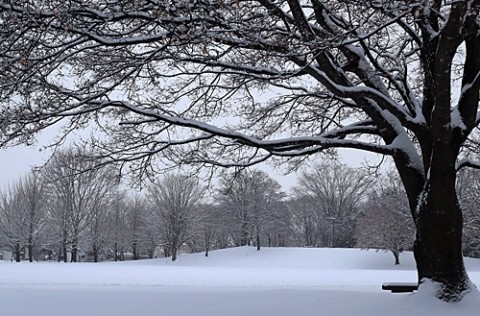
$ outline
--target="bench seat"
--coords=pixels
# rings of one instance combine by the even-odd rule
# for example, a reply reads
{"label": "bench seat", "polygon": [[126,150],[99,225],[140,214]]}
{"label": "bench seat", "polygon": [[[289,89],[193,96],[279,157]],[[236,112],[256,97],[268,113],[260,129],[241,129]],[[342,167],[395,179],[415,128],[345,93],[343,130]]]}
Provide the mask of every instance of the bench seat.
{"label": "bench seat", "polygon": [[397,282],[390,282],[382,284],[382,290],[388,290],[392,292],[393,293],[401,293],[412,292],[418,290],[418,283]]}

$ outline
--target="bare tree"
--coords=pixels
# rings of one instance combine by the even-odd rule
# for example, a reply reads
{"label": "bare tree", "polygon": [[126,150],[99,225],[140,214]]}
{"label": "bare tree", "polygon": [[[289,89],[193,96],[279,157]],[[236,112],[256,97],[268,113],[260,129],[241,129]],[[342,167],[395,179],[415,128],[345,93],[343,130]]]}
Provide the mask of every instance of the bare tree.
{"label": "bare tree", "polygon": [[111,170],[107,168],[100,169],[95,168],[96,162],[89,158],[86,151],[71,148],[65,151],[57,152],[45,167],[43,171],[44,178],[49,184],[50,195],[58,202],[52,204],[57,208],[51,214],[55,223],[60,227],[64,260],[67,261],[67,243],[71,248],[71,262],[78,262],[78,246],[91,224],[93,225],[93,231],[92,248],[97,255],[100,245],[97,239],[100,229],[99,225],[104,221],[106,209],[104,204],[108,196],[114,189],[116,184],[113,180]]}
{"label": "bare tree", "polygon": [[224,179],[221,184],[219,197],[222,208],[230,214],[230,222],[234,223],[234,227],[237,234],[235,238],[238,244],[243,246],[251,243],[253,238],[258,251],[261,246],[260,238],[264,230],[269,222],[273,221],[273,214],[279,206],[283,196],[280,185],[265,172],[260,170],[245,170],[243,173],[236,175],[232,182],[230,179]]}
{"label": "bare tree", "polygon": [[459,173],[457,181],[457,190],[459,198],[459,202],[464,212],[463,251],[465,255],[477,257],[480,255],[480,215],[478,211],[480,207],[480,173],[478,170],[468,169],[464,169]]}
{"label": "bare tree", "polygon": [[173,261],[177,260],[178,251],[183,244],[190,240],[197,224],[200,219],[201,212],[198,211],[204,194],[204,190],[200,185],[197,179],[183,175],[177,174],[174,175],[170,174],[164,177],[160,182],[152,184],[149,189],[154,208],[154,215],[163,231],[164,247],[171,256]]}
{"label": "bare tree", "polygon": [[141,249],[145,249],[150,248],[145,244],[148,244],[150,240],[148,233],[147,223],[147,219],[148,211],[152,208],[148,206],[147,198],[137,194],[130,197],[127,201],[126,223],[127,225],[128,239],[133,255],[133,259],[135,260],[139,259]]}
{"label": "bare tree", "polygon": [[23,221],[24,220],[23,215],[19,210],[20,203],[17,196],[15,196],[15,190],[11,187],[0,195],[0,236],[2,245],[11,248],[15,256],[15,262],[21,262],[21,254],[25,246],[24,239],[26,228]]}
{"label": "bare tree", "polygon": [[322,232],[326,229],[321,225],[323,224],[318,213],[318,209],[308,201],[307,197],[296,197],[289,200],[287,204],[291,214],[293,230],[296,236],[296,242],[298,246],[313,247],[319,247],[324,244],[322,236]]}
{"label": "bare tree", "polygon": [[49,201],[46,189],[46,185],[42,178],[36,173],[30,173],[27,176],[20,180],[16,187],[16,193],[21,201],[21,209],[17,209],[17,211],[25,212],[24,219],[24,223],[28,225],[27,232],[27,240],[26,244],[28,252],[28,258],[31,263],[33,260],[34,251],[36,247],[45,245],[48,236],[46,229],[46,213]]}
{"label": "bare tree", "polygon": [[313,166],[312,170],[303,172],[299,178],[298,184],[294,189],[295,194],[307,203],[315,210],[315,215],[312,219],[318,220],[317,226],[325,228],[327,233],[324,237],[328,242],[328,247],[344,247],[353,246],[353,242],[354,230],[358,216],[360,212],[360,202],[365,196],[366,189],[371,180],[365,173],[360,170],[355,170],[344,165],[336,163],[322,163]]}
{"label": "bare tree", "polygon": [[377,185],[372,188],[370,188],[368,198],[364,205],[364,213],[360,218],[356,231],[357,246],[363,248],[383,249],[391,252],[394,256],[396,265],[400,264],[399,256],[401,252],[412,248],[414,237],[414,224],[411,218],[407,198],[397,174],[391,172],[386,176],[377,180]]}
{"label": "bare tree", "polygon": [[294,243],[294,237],[293,239],[294,232],[292,226],[292,219],[290,211],[285,200],[280,201],[276,201],[270,217],[264,230],[264,235],[267,240],[266,244],[270,247],[283,247],[292,246]]}
{"label": "bare tree", "polygon": [[129,238],[128,234],[129,230],[128,225],[128,209],[126,200],[124,195],[122,191],[117,191],[110,203],[109,206],[108,216],[110,240],[110,246],[113,251],[114,261],[124,261],[124,252],[128,249],[129,245]]}
{"label": "bare tree", "polygon": [[218,206],[206,205],[204,208],[204,219],[202,227],[205,253],[205,256],[208,257],[210,249],[211,249],[215,239],[218,233],[218,227],[222,224],[217,220],[222,217],[216,216],[219,210]]}
{"label": "bare tree", "polygon": [[198,210],[201,219],[196,226],[195,232],[193,232],[193,238],[189,241],[189,246],[192,252],[197,252],[204,250],[206,258],[208,257],[210,250],[217,248],[216,241],[219,232],[224,223],[220,208],[216,205],[208,203],[204,203],[201,205],[199,205]]}
{"label": "bare tree", "polygon": [[[214,244],[216,249],[224,249],[230,247],[235,246],[235,241],[233,237],[232,239],[232,234],[235,230],[234,223],[232,223],[230,214],[222,205],[217,199],[217,203],[207,212],[207,218],[203,223],[207,224],[207,228],[207,229],[211,229],[212,244]],[[211,221],[207,220],[211,217]],[[208,224],[209,222],[212,224]]]}
{"label": "bare tree", "polygon": [[34,257],[34,253],[40,247],[46,245],[48,238],[48,231],[46,225],[46,218],[48,201],[45,188],[45,183],[34,173],[30,173],[19,180],[16,184],[0,194],[0,234],[2,243],[9,245],[15,254],[16,262],[20,261],[20,254],[24,249],[28,256],[28,260],[33,263]]}
{"label": "bare tree", "polygon": [[[132,170],[142,175],[155,171],[154,158],[175,164],[189,162],[202,164],[245,167],[273,157],[303,157],[334,148],[356,148],[392,157],[403,183],[417,231],[414,250],[419,280],[433,280],[438,286],[437,297],[445,301],[458,301],[472,289],[462,258],[462,218],[455,187],[457,170],[466,166],[480,167],[479,163],[461,157],[468,149],[469,137],[480,122],[477,117],[480,82],[480,8],[479,0],[448,1],[436,0],[355,1],[339,0],[270,0],[224,1],[116,0],[106,3],[99,1],[19,0],[0,2],[0,100],[2,108],[0,116],[1,144],[6,145],[32,141],[37,132],[59,121],[65,121],[64,132],[69,132],[93,120],[104,133],[93,144],[98,146],[99,154],[119,163],[131,163]],[[235,123],[227,118],[233,114],[239,118]],[[264,95],[273,90],[272,98]]]}
{"label": "bare tree", "polygon": [[23,226],[23,222],[20,214],[15,211],[17,204],[13,195],[13,191],[11,188],[4,192],[0,196],[0,234],[2,245],[11,248],[15,256],[15,262],[21,262],[21,253],[25,246],[22,244]]}
{"label": "bare tree", "polygon": [[103,248],[107,242],[108,237],[107,228],[107,207],[105,204],[101,204],[93,209],[89,217],[88,224],[86,231],[86,244],[88,244],[91,251],[93,255],[93,261],[98,263],[100,253]]}

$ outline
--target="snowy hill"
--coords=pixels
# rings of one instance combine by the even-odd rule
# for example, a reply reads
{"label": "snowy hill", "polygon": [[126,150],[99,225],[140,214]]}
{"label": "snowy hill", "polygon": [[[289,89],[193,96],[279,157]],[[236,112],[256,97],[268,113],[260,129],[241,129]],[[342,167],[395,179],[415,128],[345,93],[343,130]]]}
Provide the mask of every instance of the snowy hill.
{"label": "snowy hill", "polygon": [[[153,265],[186,267],[191,266],[205,267],[256,268],[315,269],[336,269],[393,270],[415,270],[415,264],[412,252],[403,252],[400,257],[400,265],[394,266],[394,256],[388,252],[371,250],[328,248],[263,248],[259,252],[253,247],[239,247],[233,248],[211,251],[209,257],[205,257],[203,253],[181,255],[176,263],[167,258],[148,260],[141,260],[133,262],[124,262],[128,264]],[[480,259],[464,258],[468,271],[480,271]]]}
{"label": "snowy hill", "polygon": [[[180,266],[208,266],[269,268],[308,269],[373,269],[390,270],[405,269],[410,270],[415,268],[413,257],[411,253],[405,253],[401,255],[401,265],[395,268],[393,255],[385,252],[377,252],[374,250],[364,251],[357,249],[306,248],[264,248],[260,251],[256,251],[255,247],[237,247],[239,248],[224,249],[211,252],[207,259],[202,253],[185,256],[181,256],[175,265]],[[169,261],[165,262],[161,259],[159,264],[168,264]]]}
{"label": "snowy hill", "polygon": [[[393,256],[389,253],[351,249],[265,248],[258,252],[252,246],[212,251],[209,257],[199,254],[181,255],[176,263],[165,258],[160,259],[120,262],[66,264],[62,263],[22,263],[0,262],[0,315],[54,315],[57,311],[68,310],[70,315],[159,315],[176,316],[180,315],[237,316],[293,315],[370,315],[471,315],[480,311],[480,297],[477,292],[458,304],[446,304],[437,301],[426,291],[415,294],[392,294],[381,290],[381,284],[388,281],[404,281],[411,282],[416,280],[415,264],[411,253],[402,253],[400,266],[394,266]],[[480,284],[480,260],[467,258],[466,263],[473,281]]]}

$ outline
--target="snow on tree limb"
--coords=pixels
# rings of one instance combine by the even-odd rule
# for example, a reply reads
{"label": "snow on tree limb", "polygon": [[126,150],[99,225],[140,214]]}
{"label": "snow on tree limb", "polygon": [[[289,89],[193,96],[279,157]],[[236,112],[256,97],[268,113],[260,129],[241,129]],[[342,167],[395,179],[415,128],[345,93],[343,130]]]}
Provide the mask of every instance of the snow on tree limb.
{"label": "snow on tree limb", "polygon": [[[362,8],[362,4],[333,3],[289,1],[283,4],[276,1],[261,1],[196,3],[160,1],[155,4],[140,1],[136,5],[117,0],[113,5],[98,4],[42,6],[1,3],[7,26],[22,25],[29,36],[37,36],[37,41],[32,43],[23,42],[22,34],[3,32],[6,44],[1,47],[2,56],[19,66],[6,72],[21,75],[2,79],[2,99],[10,95],[13,101],[21,92],[43,104],[36,109],[24,108],[18,121],[9,122],[5,116],[5,144],[26,128],[33,133],[60,120],[82,125],[100,115],[122,115],[118,126],[137,131],[162,121],[162,127],[155,132],[160,138],[154,141],[153,134],[147,134],[148,144],[157,143],[156,150],[131,146],[125,146],[140,153],[127,159],[158,154],[162,148],[215,140],[228,145],[228,138],[234,140],[235,146],[244,145],[265,150],[258,162],[270,156],[293,156],[306,155],[336,147],[350,147],[392,156],[401,151],[419,166],[418,153],[411,149],[415,138],[428,132],[428,121],[418,85],[408,76],[422,39],[409,16],[427,19],[431,12],[417,4],[409,5],[400,1],[383,6],[373,3],[363,3],[365,15],[351,16],[350,11]],[[294,91],[289,99],[251,103],[252,115],[240,110],[233,114],[244,117],[242,124],[219,126],[199,113],[214,113],[224,117],[232,114],[225,109],[239,101],[243,93],[256,85],[260,88],[255,92],[261,94],[274,87],[280,87],[280,93],[296,85],[304,89]],[[309,98],[317,100],[317,112],[325,111],[324,118],[336,107],[338,117],[313,127],[303,107]],[[172,130],[174,125],[196,130],[177,137],[163,137],[161,132]],[[354,110],[372,120],[372,127],[361,127],[356,125]],[[475,77],[465,81],[463,88],[465,93],[478,84],[478,70]],[[63,83],[54,77],[61,72],[70,77],[73,83]],[[435,31],[437,37],[448,31],[450,23]],[[468,105],[459,107],[460,117],[468,116]],[[263,131],[256,134],[243,130],[246,126]],[[290,127],[284,122],[290,122],[292,138],[283,137]],[[461,134],[468,134],[471,129],[470,123]],[[322,104],[329,94],[331,98],[330,104]],[[264,116],[264,121],[252,119],[260,114]],[[179,104],[185,111],[172,111]],[[48,95],[47,100],[40,100],[42,94]],[[114,126],[108,126],[108,132],[115,131]],[[373,136],[358,139],[360,135]]]}

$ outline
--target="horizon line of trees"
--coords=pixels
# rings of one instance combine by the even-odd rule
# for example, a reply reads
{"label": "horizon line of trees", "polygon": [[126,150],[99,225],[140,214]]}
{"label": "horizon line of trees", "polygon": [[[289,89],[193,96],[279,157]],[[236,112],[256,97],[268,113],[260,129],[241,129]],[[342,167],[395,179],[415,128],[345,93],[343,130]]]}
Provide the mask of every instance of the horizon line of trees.
{"label": "horizon line of trees", "polygon": [[[397,174],[392,171],[374,176],[338,163],[317,163],[299,175],[298,182],[288,194],[282,191],[280,184],[263,171],[254,169],[223,177],[213,189],[202,185],[197,177],[176,173],[170,173],[151,182],[144,191],[127,190],[115,176],[115,171],[109,166],[97,168],[98,163],[91,159],[87,151],[70,148],[56,153],[40,171],[31,172],[0,192],[0,247],[12,251],[14,261],[29,260],[90,261],[138,259],[165,256],[176,260],[180,251],[197,252],[204,251],[207,257],[210,250],[238,246],[255,246],[259,251],[263,246],[335,247],[389,250],[394,256],[396,265],[400,263],[400,253],[405,250],[412,250],[415,231],[406,196]],[[460,202],[465,211],[464,255],[478,256],[480,252],[480,241],[477,233],[480,229],[480,218],[475,212],[480,202],[480,172],[465,169],[460,175],[458,183]]]}

